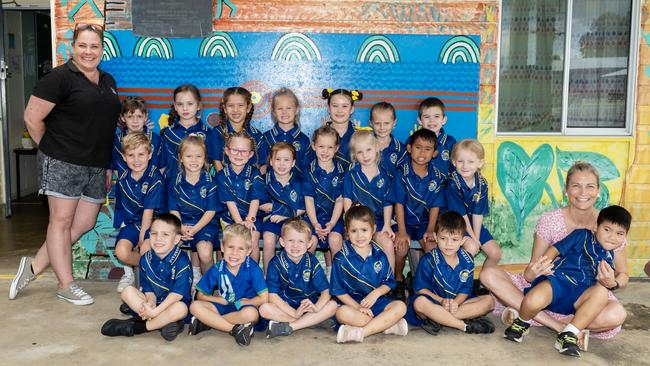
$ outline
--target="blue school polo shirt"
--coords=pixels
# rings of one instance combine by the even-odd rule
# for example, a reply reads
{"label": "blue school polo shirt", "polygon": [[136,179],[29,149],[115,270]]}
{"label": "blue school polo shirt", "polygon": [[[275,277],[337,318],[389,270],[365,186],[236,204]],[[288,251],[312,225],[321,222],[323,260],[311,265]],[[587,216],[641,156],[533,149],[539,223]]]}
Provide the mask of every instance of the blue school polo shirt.
{"label": "blue school polo shirt", "polygon": [[472,291],[474,274],[474,262],[471,256],[461,248],[458,250],[457,254],[459,261],[455,268],[452,268],[445,259],[440,249],[436,248],[423,256],[418,265],[413,285],[414,291],[426,289],[443,298],[454,298],[459,294],[465,294],[470,295]]}
{"label": "blue school polo shirt", "polygon": [[267,288],[263,273],[258,264],[249,257],[248,256],[240,266],[236,275],[233,275],[227,267],[225,260],[223,259],[210,268],[202,277],[196,286],[197,290],[206,295],[211,296],[215,294],[226,299],[229,303],[233,303],[242,299],[251,299],[266,292]]}
{"label": "blue school polo shirt", "polygon": [[391,289],[396,286],[396,282],[386,256],[380,247],[371,241],[371,251],[367,258],[363,259],[355,250],[349,241],[345,241],[340,251],[334,256],[332,267],[330,285],[330,294],[334,296],[349,294],[355,301],[359,302],[372,291],[382,285],[386,285]]}
{"label": "blue school polo shirt", "polygon": [[614,269],[613,259],[614,255],[613,251],[605,250],[597,240],[594,234],[589,229],[577,229],[566,237],[555,244],[554,246],[560,253],[558,257],[554,260],[554,272],[553,276],[557,277],[560,281],[567,281],[575,286],[580,284],[589,287],[595,283],[598,270],[598,266],[601,260],[605,260]]}
{"label": "blue school polo shirt", "polygon": [[[128,132],[126,128],[118,130],[115,136],[113,144],[112,157],[111,169],[116,171],[118,177],[128,168],[126,163],[123,158],[122,153],[122,141]],[[159,135],[148,129],[144,125],[143,132],[149,139],[152,150],[152,156],[148,163],[159,168],[159,160],[161,153],[161,139]]]}
{"label": "blue school polo shirt", "polygon": [[349,146],[351,138],[356,129],[355,125],[351,122],[348,122],[348,128],[345,134],[341,136],[339,149],[336,154],[336,158],[340,160],[343,164],[344,168],[348,169],[352,163]]}
{"label": "blue school polo shirt", "polygon": [[[235,173],[227,162],[223,169],[218,174],[216,179],[218,190],[218,195],[221,203],[225,206],[225,202],[234,202],[237,206],[240,215],[243,219],[248,216],[249,209],[251,201],[256,200],[260,200],[260,204],[265,198],[266,192],[265,193],[264,181],[261,177],[258,169],[249,164],[245,166],[240,174]],[[231,224],[235,222],[227,208],[225,208],[222,218],[226,223]]]}
{"label": "blue school polo shirt", "polygon": [[301,168],[303,163],[303,157],[309,152],[310,140],[305,134],[301,132],[299,125],[296,125],[288,131],[284,131],[276,124],[272,129],[264,133],[259,144],[258,153],[258,160],[261,165],[267,164],[270,157],[270,152],[273,145],[278,142],[289,142],[296,150],[296,157],[297,155],[296,167]]}
{"label": "blue school polo shirt", "polygon": [[389,145],[385,149],[381,151],[381,156],[380,165],[387,171],[392,175],[395,176],[400,167],[408,158],[407,150],[405,145],[399,141],[391,134],[390,137],[391,140]]}
{"label": "blue school polo shirt", "polygon": [[436,207],[440,208],[445,206],[445,199],[442,186],[445,177],[431,162],[428,166],[428,172],[426,176],[421,179],[413,170],[410,156],[400,168],[394,182],[393,187],[395,202],[404,205],[405,224],[408,226],[418,226],[428,224],[429,214],[429,210]]}
{"label": "blue school polo shirt", "polygon": [[456,170],[449,175],[445,191],[446,204],[449,211],[455,211],[463,215],[467,215],[471,219],[471,215],[485,215],[489,213],[488,198],[488,186],[486,181],[478,171],[475,175],[475,183],[474,187],[470,189],[464,180]]}
{"label": "blue school polo shirt", "polygon": [[437,148],[438,154],[433,160],[436,166],[443,174],[448,175],[454,170],[453,165],[451,161],[451,152],[453,147],[456,143],[456,139],[452,136],[446,133],[442,127],[437,135],[438,143]]}
{"label": "blue school polo shirt", "polygon": [[162,178],[157,168],[150,164],[145,171],[142,177],[138,180],[132,179],[131,172],[128,168],[118,177],[115,188],[115,202],[114,227],[118,228],[125,224],[132,224],[141,225],[142,216],[145,209],[159,209],[163,192],[163,187]]}
{"label": "blue school polo shirt", "polygon": [[[228,162],[228,158],[224,155],[225,141],[222,125],[218,125],[210,131],[210,142],[208,146],[208,155],[210,161],[216,160],[219,161]],[[262,134],[258,129],[249,124],[248,128],[244,129],[246,133],[253,138],[257,145],[259,145],[261,140]],[[229,121],[226,123],[227,135],[237,132],[233,128]],[[255,163],[254,159],[252,163]]]}
{"label": "blue school polo shirt", "polygon": [[343,182],[345,174],[345,169],[339,161],[334,160],[334,168],[331,172],[327,172],[319,166],[317,160],[313,160],[303,172],[303,193],[305,197],[313,197],[318,221],[328,221],[331,219],[336,199],[342,196],[343,190]]}
{"label": "blue school polo shirt", "polygon": [[197,183],[193,185],[186,180],[185,172],[181,172],[176,175],[174,180],[169,182],[168,189],[168,210],[180,212],[181,220],[184,225],[193,225],[197,223],[206,211],[217,211],[218,205],[218,197],[216,184],[207,172],[202,171],[199,179]]}
{"label": "blue school polo shirt", "polygon": [[384,169],[380,165],[378,174],[370,182],[362,171],[360,164],[354,163],[344,177],[343,197],[350,199],[354,202],[359,202],[368,207],[373,211],[378,222],[383,222],[383,211],[384,207],[391,206],[394,202],[392,188],[393,177]]}
{"label": "blue school polo shirt", "polygon": [[296,170],[292,171],[288,184],[284,186],[276,180],[274,171],[271,169],[266,174],[265,180],[266,190],[266,198],[265,202],[271,202],[273,205],[272,212],[267,216],[276,215],[281,215],[289,218],[296,217],[298,210],[305,210],[304,197],[302,190],[302,183]]}
{"label": "blue school polo shirt", "polygon": [[309,299],[315,304],[318,300],[322,291],[328,289],[328,284],[325,273],[319,263],[318,259],[312,254],[308,252],[305,253],[299,263],[294,263],[283,250],[276,256],[271,259],[267,272],[266,279],[269,291],[279,296],[292,307],[297,308],[303,299]]}
{"label": "blue school polo shirt", "polygon": [[190,293],[193,276],[190,259],[187,254],[176,245],[164,258],[160,258],[151,250],[147,251],[140,259],[140,284],[144,293],[151,292],[155,294],[157,305],[165,300],[169,293],[175,293],[183,296],[182,301],[188,306],[191,301],[191,297]]}
{"label": "blue school polo shirt", "polygon": [[174,177],[179,170],[178,151],[181,141],[190,134],[196,134],[204,138],[207,146],[210,146],[210,131],[208,127],[199,120],[196,124],[187,128],[183,127],[180,123],[176,123],[171,127],[164,128],[161,132],[161,143],[160,168],[165,170],[165,177]]}

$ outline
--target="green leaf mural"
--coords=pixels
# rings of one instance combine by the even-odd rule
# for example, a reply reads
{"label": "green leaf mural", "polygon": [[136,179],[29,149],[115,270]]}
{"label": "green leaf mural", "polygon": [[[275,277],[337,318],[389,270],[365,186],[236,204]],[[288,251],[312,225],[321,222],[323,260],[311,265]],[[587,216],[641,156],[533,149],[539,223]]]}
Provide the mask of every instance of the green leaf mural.
{"label": "green leaf mural", "polygon": [[530,157],[521,146],[512,142],[505,142],[499,145],[497,156],[497,179],[502,192],[513,211],[515,219],[517,235],[517,240],[521,239],[523,225],[527,217],[540,201],[546,186],[546,181],[552,169],[554,161],[553,149],[547,144],[539,146]]}

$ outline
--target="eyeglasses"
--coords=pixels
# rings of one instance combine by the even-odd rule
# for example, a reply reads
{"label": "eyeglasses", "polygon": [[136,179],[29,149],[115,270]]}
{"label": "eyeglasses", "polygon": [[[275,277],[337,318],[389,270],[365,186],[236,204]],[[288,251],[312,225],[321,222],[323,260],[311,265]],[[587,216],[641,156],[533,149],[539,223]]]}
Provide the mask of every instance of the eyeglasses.
{"label": "eyeglasses", "polygon": [[235,149],[231,148],[227,148],[231,154],[236,155],[244,155],[248,154],[251,150]]}
{"label": "eyeglasses", "polygon": [[75,32],[87,30],[91,30],[96,32],[103,33],[104,29],[103,25],[91,23],[77,23],[75,26],[74,30]]}

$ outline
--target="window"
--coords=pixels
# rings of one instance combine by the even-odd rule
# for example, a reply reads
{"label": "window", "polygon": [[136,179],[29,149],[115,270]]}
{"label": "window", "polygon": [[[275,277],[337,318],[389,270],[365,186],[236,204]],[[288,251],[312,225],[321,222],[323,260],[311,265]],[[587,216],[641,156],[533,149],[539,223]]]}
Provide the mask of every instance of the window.
{"label": "window", "polygon": [[633,55],[637,54],[636,38],[629,30],[639,28],[633,26],[634,19],[632,9],[640,9],[636,0],[502,0],[502,9],[498,98],[498,133],[628,134],[631,117],[635,65]]}

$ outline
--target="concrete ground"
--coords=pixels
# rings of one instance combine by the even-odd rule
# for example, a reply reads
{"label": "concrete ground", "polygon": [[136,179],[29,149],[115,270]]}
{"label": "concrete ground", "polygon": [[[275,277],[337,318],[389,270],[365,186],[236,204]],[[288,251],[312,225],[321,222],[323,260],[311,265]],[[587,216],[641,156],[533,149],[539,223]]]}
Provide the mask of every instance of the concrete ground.
{"label": "concrete ground", "polygon": [[48,271],[32,284],[14,301],[7,300],[8,289],[21,255],[32,255],[43,239],[48,211],[39,205],[14,207],[14,218],[8,219],[0,218],[0,295],[0,301],[5,327],[0,336],[0,365],[115,365],[135,363],[142,364],[199,364],[205,362],[227,365],[261,364],[268,365],[330,365],[334,364],[389,365],[464,364],[497,365],[523,364],[532,365],[576,364],[607,365],[650,365],[650,282],[633,282],[619,295],[629,314],[622,333],[611,341],[591,340],[589,352],[585,352],[580,360],[561,356],[553,347],[554,333],[546,329],[534,328],[521,345],[502,339],[504,328],[495,316],[490,316],[497,326],[496,333],[489,335],[467,335],[454,330],[444,330],[435,337],[413,327],[407,337],[378,335],[371,337],[361,344],[335,344],[335,334],[324,330],[302,330],[289,337],[270,340],[265,339],[263,333],[256,333],[251,346],[244,348],[238,347],[230,336],[216,331],[205,332],[193,338],[184,333],[171,343],[164,341],[157,332],[128,338],[104,338],[98,331],[106,319],[122,317],[118,310],[120,301],[113,282],[82,282],[83,287],[95,297],[95,305],[79,307],[59,301],[55,295],[56,281],[52,272]]}

